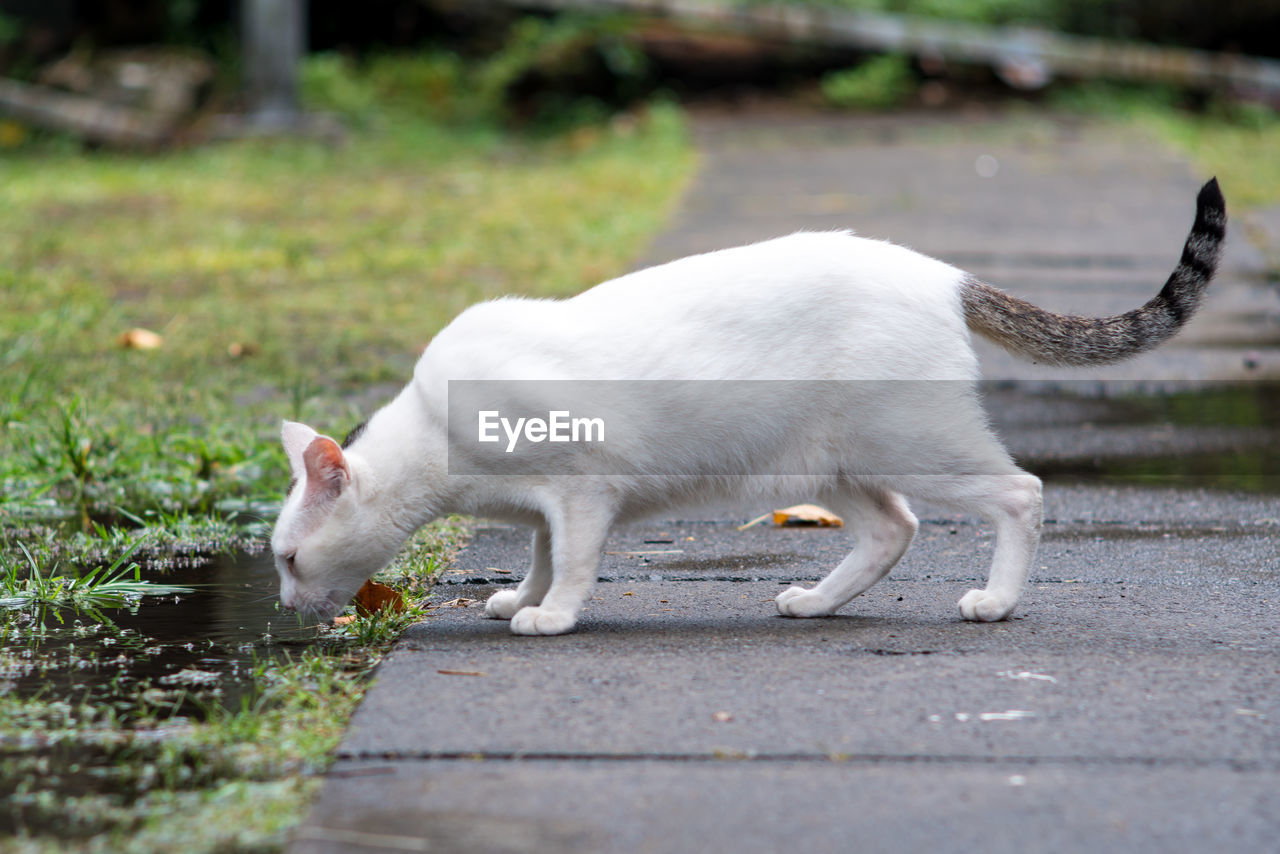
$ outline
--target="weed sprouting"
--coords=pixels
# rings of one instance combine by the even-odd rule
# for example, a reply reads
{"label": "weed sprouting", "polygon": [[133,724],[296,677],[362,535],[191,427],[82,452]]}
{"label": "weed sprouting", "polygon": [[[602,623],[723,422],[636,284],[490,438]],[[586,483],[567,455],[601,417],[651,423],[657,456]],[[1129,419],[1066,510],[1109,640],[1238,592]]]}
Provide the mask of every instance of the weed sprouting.
{"label": "weed sprouting", "polygon": [[142,579],[140,565],[135,562],[125,563],[143,543],[137,541],[109,564],[100,566],[80,575],[62,572],[57,564],[44,568],[24,543],[17,543],[25,562],[25,568],[17,561],[0,553],[0,609],[13,610],[37,607],[71,608],[101,618],[101,609],[134,605],[145,596],[162,596],[192,592],[191,586],[164,584]]}

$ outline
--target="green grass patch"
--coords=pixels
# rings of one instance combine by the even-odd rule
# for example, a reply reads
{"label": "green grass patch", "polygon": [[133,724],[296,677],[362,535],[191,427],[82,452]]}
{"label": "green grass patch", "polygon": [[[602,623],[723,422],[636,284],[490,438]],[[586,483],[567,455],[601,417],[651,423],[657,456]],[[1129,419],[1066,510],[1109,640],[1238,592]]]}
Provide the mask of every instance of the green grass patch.
{"label": "green grass patch", "polygon": [[894,54],[885,54],[870,59],[852,68],[828,73],[820,80],[820,89],[825,101],[837,107],[868,110],[881,110],[897,106],[904,102],[916,89],[916,80],[908,58]]}
{"label": "green grass patch", "polygon": [[141,578],[141,565],[128,560],[140,544],[136,543],[124,551],[108,564],[100,565],[83,573],[70,573],[55,565],[42,567],[24,543],[18,542],[18,548],[26,563],[12,559],[11,553],[0,554],[0,609],[11,610],[46,607],[65,607],[89,613],[98,613],[103,608],[124,606],[145,596],[161,596],[192,592],[190,587],[165,584]]}
{"label": "green grass patch", "polygon": [[[624,270],[663,221],[688,175],[690,159],[680,119],[672,109],[651,108],[631,119],[537,142],[511,140],[483,125],[455,128],[407,113],[388,113],[338,149],[318,142],[275,140],[213,146],[151,158],[24,149],[0,162],[0,517],[75,516],[83,522],[118,512],[227,510],[277,498],[288,478],[276,438],[280,418],[304,419],[339,434],[406,380],[421,349],[446,322],[472,302],[504,294],[565,296]],[[158,350],[126,349],[120,337],[138,326],[163,337]]]}

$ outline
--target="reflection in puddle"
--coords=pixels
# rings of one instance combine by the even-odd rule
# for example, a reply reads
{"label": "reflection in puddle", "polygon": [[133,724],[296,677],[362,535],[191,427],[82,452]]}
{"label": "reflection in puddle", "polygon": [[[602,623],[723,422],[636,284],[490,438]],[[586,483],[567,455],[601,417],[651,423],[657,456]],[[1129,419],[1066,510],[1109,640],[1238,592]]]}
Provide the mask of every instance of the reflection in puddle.
{"label": "reflection in puddle", "polygon": [[1280,382],[1235,382],[1202,389],[1175,384],[1155,394],[1139,394],[1126,384],[1081,382],[1058,384],[1039,393],[992,384],[983,387],[986,406],[997,429],[1020,464],[1037,475],[1061,481],[1084,481],[1280,492]]}

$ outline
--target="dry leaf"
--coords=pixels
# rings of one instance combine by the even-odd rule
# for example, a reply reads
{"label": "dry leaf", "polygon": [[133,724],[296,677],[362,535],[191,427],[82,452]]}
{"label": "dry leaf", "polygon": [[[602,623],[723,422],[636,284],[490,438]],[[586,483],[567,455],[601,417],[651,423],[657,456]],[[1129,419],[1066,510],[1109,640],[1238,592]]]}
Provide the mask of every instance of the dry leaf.
{"label": "dry leaf", "polygon": [[134,328],[121,335],[119,341],[120,346],[126,349],[152,350],[160,348],[163,344],[163,337],[152,331],[141,328]]}
{"label": "dry leaf", "polygon": [[453,670],[449,669],[440,669],[436,671],[438,674],[447,675],[467,676],[482,677],[487,676],[487,674],[483,672],[477,671]]}
{"label": "dry leaf", "polygon": [[810,504],[804,504],[773,511],[772,516],[773,524],[777,526],[790,525],[805,525],[831,527],[843,527],[843,522],[840,517],[819,506]]}
{"label": "dry leaf", "polygon": [[440,603],[439,607],[445,607],[466,608],[477,602],[479,600],[463,597],[457,598]]}
{"label": "dry leaf", "polygon": [[406,608],[401,593],[383,584],[371,580],[365,582],[355,596],[357,612],[365,616],[385,610],[402,611]]}
{"label": "dry leaf", "polygon": [[353,621],[357,618],[352,615],[345,615],[343,616],[338,616],[333,619],[333,626],[341,626]]}

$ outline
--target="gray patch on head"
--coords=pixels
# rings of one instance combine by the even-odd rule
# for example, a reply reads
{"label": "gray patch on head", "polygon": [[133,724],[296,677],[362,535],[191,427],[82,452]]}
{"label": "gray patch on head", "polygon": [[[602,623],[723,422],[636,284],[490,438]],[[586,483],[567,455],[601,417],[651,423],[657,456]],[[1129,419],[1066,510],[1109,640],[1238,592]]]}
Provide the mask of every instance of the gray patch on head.
{"label": "gray patch on head", "polygon": [[341,448],[344,450],[348,448],[361,437],[368,425],[368,421],[366,420],[357,424],[347,435],[341,444]]}

